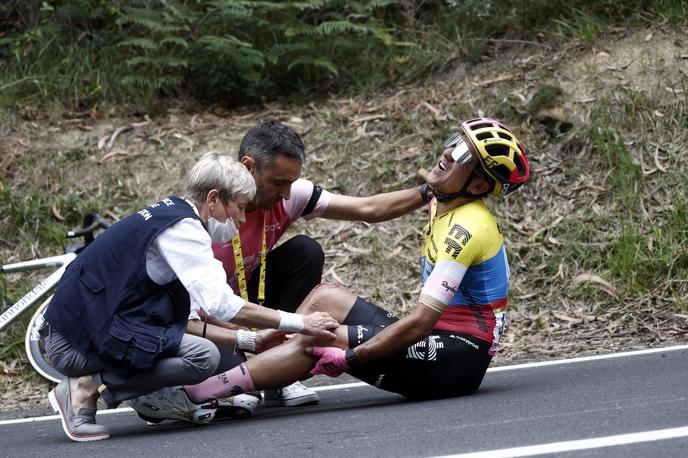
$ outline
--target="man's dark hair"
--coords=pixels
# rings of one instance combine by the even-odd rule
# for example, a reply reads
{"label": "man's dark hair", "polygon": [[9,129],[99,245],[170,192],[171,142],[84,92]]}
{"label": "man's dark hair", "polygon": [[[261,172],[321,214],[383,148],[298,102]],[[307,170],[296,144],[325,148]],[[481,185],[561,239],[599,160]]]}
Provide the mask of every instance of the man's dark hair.
{"label": "man's dark hair", "polygon": [[299,160],[303,163],[305,160],[305,147],[298,135],[292,129],[281,123],[274,121],[267,121],[260,123],[248,131],[241,141],[238,156],[239,159],[244,156],[253,157],[256,161],[258,167],[270,167],[273,163],[277,154],[283,154]]}

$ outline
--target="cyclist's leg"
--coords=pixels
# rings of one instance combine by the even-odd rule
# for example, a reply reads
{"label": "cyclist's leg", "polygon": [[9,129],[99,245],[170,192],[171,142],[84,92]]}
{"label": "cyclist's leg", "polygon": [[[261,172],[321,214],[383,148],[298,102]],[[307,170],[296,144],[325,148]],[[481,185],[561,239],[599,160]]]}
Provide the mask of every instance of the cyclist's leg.
{"label": "cyclist's leg", "polygon": [[310,370],[314,365],[314,358],[305,352],[306,347],[327,345],[348,348],[347,326],[341,326],[334,331],[338,337],[334,340],[298,335],[283,344],[279,345],[250,358],[244,363],[230,370],[212,377],[201,383],[193,386],[184,387],[191,400],[199,403],[215,398],[221,398],[234,395],[238,393],[283,387],[310,376]]}
{"label": "cyclist's leg", "polygon": [[224,345],[220,345],[216,344],[220,354],[220,362],[217,369],[216,369],[215,373],[220,373],[228,370],[239,365],[247,360],[245,353],[242,351],[237,349],[233,346]]}
{"label": "cyclist's leg", "polygon": [[[293,312],[316,285],[321,282],[322,273],[324,262],[324,254],[319,244],[312,239],[304,235],[297,235],[268,253],[266,259],[265,299],[264,306],[272,308],[278,308],[286,311]],[[260,266],[253,273],[248,285],[249,300],[256,303],[258,290]]]}
{"label": "cyclist's leg", "polygon": [[[238,367],[211,378],[197,385],[184,387],[194,402],[203,402],[211,398],[225,397],[241,392],[282,387],[309,376],[315,360],[303,350],[311,346],[335,346],[349,349],[350,341],[354,341],[362,330],[360,326],[341,326],[335,330],[337,340],[330,340],[305,336],[296,336],[288,342],[261,353]],[[398,319],[375,305],[340,288],[318,287],[312,292],[298,311],[302,313],[308,313],[315,310],[324,310],[337,315],[351,315],[351,319],[363,319],[376,324],[367,324],[362,328],[367,332],[375,328],[382,328]]]}
{"label": "cyclist's leg", "polygon": [[340,323],[347,325],[370,324],[383,324],[387,325],[397,320],[395,315],[339,286],[322,284],[314,288],[297,309],[297,313],[306,314],[318,311],[327,312]]}
{"label": "cyclist's leg", "polygon": [[[317,310],[322,310],[341,315],[345,313],[346,321],[364,320],[366,324],[362,326],[343,325],[334,330],[337,337],[334,341],[300,335],[293,338],[288,342],[261,353],[249,359],[241,369],[226,372],[221,383],[217,380],[209,380],[205,387],[211,390],[200,389],[193,394],[201,397],[213,392],[216,397],[224,393],[223,388],[231,389],[237,379],[250,381],[246,388],[261,389],[279,388],[309,376],[314,363],[313,357],[305,353],[304,348],[314,346],[335,346],[341,348],[348,348],[356,345],[359,334],[371,332],[379,330],[399,319],[381,308],[341,288],[321,286],[313,291],[297,311],[307,313]],[[307,308],[316,303],[315,309]]]}
{"label": "cyclist's leg", "polygon": [[[478,389],[492,358],[488,353],[490,347],[489,343],[468,335],[443,331],[434,331],[431,335],[421,340],[404,351],[376,361],[362,364],[348,373],[377,387],[413,398],[437,398],[472,394]],[[365,333],[365,338],[371,338],[376,332]]]}

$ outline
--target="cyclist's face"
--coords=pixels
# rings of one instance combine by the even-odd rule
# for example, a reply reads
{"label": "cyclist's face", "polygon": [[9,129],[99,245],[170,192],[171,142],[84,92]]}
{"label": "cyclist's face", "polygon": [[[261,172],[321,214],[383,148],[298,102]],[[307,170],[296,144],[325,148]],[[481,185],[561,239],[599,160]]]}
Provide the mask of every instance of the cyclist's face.
{"label": "cyclist's face", "polygon": [[437,163],[427,176],[427,181],[438,193],[449,194],[457,191],[463,188],[473,169],[478,163],[478,158],[473,152],[467,149],[466,152],[457,152],[455,146],[448,146],[442,153]]}
{"label": "cyclist's face", "polygon": [[283,154],[277,154],[271,165],[255,165],[249,169],[254,177],[256,184],[257,191],[253,203],[256,207],[267,210],[272,208],[279,203],[282,199],[288,200],[290,197],[291,186],[300,176],[302,168],[302,164],[300,160]]}

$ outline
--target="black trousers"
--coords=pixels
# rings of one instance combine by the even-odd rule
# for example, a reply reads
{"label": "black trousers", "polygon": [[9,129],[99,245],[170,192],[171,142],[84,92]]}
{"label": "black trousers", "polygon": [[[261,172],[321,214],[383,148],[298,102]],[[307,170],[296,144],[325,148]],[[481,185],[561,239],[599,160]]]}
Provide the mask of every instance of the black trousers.
{"label": "black trousers", "polygon": [[[305,235],[297,235],[271,251],[266,255],[266,262],[265,301],[263,305],[270,308],[294,312],[313,288],[321,282],[324,260],[324,253],[318,242]],[[249,301],[256,303],[257,297],[260,273],[260,266],[254,271],[248,284]]]}

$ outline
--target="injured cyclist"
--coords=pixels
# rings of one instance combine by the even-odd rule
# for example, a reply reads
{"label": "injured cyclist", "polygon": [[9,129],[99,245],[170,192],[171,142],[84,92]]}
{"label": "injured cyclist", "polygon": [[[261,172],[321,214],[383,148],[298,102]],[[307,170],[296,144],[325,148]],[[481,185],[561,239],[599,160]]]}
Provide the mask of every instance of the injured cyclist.
{"label": "injured cyclist", "polygon": [[314,374],[337,376],[346,372],[372,385],[413,398],[438,398],[472,394],[477,391],[497,349],[505,325],[509,277],[509,268],[504,240],[495,219],[483,200],[487,196],[503,197],[513,192],[528,180],[530,174],[524,147],[507,127],[494,119],[480,118],[463,122],[456,133],[447,140],[435,166],[428,175],[426,185],[433,193],[429,200],[430,222],[425,226],[421,258],[422,287],[415,310],[401,319],[356,295],[338,287],[322,286],[315,288],[297,309],[298,313],[326,312],[342,324],[335,331],[338,339],[328,342],[316,337],[298,336],[284,344],[265,351],[234,368],[195,385],[187,385],[182,388],[194,403],[206,403],[241,393],[282,386]]}

